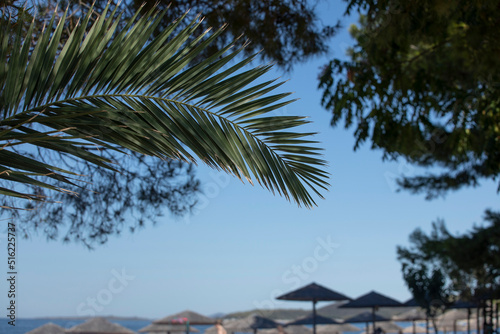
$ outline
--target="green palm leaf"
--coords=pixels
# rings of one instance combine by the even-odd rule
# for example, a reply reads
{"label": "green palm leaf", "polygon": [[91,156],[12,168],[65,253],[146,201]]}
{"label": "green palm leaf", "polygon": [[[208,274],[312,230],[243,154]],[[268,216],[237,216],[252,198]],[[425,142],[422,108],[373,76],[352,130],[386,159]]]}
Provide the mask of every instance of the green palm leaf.
{"label": "green palm leaf", "polygon": [[[0,178],[13,184],[27,184],[61,191],[59,184],[75,184],[75,179],[80,177],[50,161],[37,161],[24,155],[22,150],[44,149],[75,157],[108,168],[113,168],[113,162],[91,149],[96,147],[121,153],[130,150],[164,159],[178,159],[195,163],[198,159],[211,166],[252,182],[256,181],[265,187],[307,207],[315,204],[311,191],[321,197],[320,191],[328,186],[326,173],[315,141],[308,139],[312,134],[290,130],[306,123],[305,118],[292,116],[271,116],[272,112],[294,100],[287,100],[288,94],[268,95],[281,84],[273,81],[255,83],[271,66],[261,66],[244,70],[254,57],[247,58],[228,66],[243,49],[231,50],[232,44],[211,57],[193,65],[194,59],[218,37],[222,29],[211,33],[207,31],[192,39],[200,23],[198,18],[179,31],[182,18],[150,40],[162,16],[151,11],[135,18],[123,29],[117,30],[118,16],[105,10],[89,29],[90,12],[74,30],[62,46],[60,41],[65,15],[55,24],[54,17],[33,45],[32,28],[24,39],[18,33],[11,44],[9,18],[3,18],[0,45],[4,64],[0,72],[1,98],[0,133]],[[5,195],[30,199],[47,200],[31,194],[2,187],[0,192]]]}

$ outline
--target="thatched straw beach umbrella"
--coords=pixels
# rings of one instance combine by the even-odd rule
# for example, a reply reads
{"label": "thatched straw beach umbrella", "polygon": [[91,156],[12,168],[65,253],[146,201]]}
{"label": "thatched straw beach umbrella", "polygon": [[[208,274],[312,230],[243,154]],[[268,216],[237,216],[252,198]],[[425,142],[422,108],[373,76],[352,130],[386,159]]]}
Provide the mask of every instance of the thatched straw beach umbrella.
{"label": "thatched straw beach umbrella", "polygon": [[471,328],[470,317],[471,319],[471,310],[478,307],[478,303],[466,301],[459,300],[454,303],[450,308],[455,309],[466,309],[467,311],[467,333],[470,334]]}
{"label": "thatched straw beach umbrella", "polygon": [[115,323],[113,323],[104,318],[99,317],[93,318],[81,324],[66,330],[66,333],[77,334],[132,334],[136,334],[136,332]]}
{"label": "thatched straw beach umbrella", "polygon": [[287,326],[283,328],[283,332],[280,333],[280,331],[278,328],[268,329],[263,329],[258,332],[261,334],[283,334],[281,333],[289,334],[312,334],[312,330],[302,325],[292,325],[288,326],[287,324]]}
{"label": "thatched straw beach umbrella", "polygon": [[428,323],[427,325],[428,318],[426,313],[423,309],[419,307],[415,307],[415,308],[405,312],[399,314],[392,317],[392,320],[397,321],[410,321],[412,322],[412,326],[407,328],[414,328],[413,329],[414,331],[412,332],[408,329],[409,333],[415,334],[420,332],[417,331],[420,330],[416,325],[416,321],[421,320],[426,320],[426,328],[424,328],[425,332],[429,332],[426,330]]}
{"label": "thatched straw beach umbrella", "polygon": [[[187,331],[185,325],[174,325],[158,324],[154,324],[154,323],[140,329],[139,330],[140,334],[145,332],[150,333],[166,333],[166,334],[183,332]],[[195,333],[199,332],[199,330],[193,327],[191,327],[189,332]]]}
{"label": "thatched straw beach umbrella", "polygon": [[405,327],[402,332],[405,334],[413,334],[418,333],[416,334],[426,333],[427,331],[427,329],[425,327],[414,325],[406,327]]}
{"label": "thatched straw beach umbrella", "polygon": [[[403,328],[391,321],[387,322],[383,322],[379,324],[377,324],[377,328],[379,328],[385,333],[398,333],[403,331]],[[368,332],[363,332],[359,334],[365,334]]]}
{"label": "thatched straw beach umbrella", "polygon": [[281,325],[272,320],[258,315],[253,314],[241,319],[237,319],[224,323],[223,326],[228,332],[248,332],[257,333],[257,329],[267,329],[276,328]]}
{"label": "thatched straw beach umbrella", "polygon": [[436,318],[436,325],[442,332],[452,331],[455,333],[458,331],[466,331],[468,327],[464,326],[460,326],[457,322],[461,320],[465,320],[468,319],[468,311],[461,309],[453,309],[447,311]]}
{"label": "thatched straw beach umbrella", "polygon": [[421,308],[417,307],[415,308],[396,315],[392,317],[392,320],[397,321],[411,321],[426,320],[427,318],[426,311]]}
{"label": "thatched straw beach umbrella", "polygon": [[185,325],[185,330],[187,334],[189,334],[191,325],[214,325],[217,321],[216,319],[210,318],[195,312],[188,310],[186,310],[181,312],[153,321],[153,324],[180,325],[180,324]]}
{"label": "thatched straw beach umbrella", "polygon": [[315,283],[312,283],[308,285],[278,297],[276,298],[280,300],[301,301],[312,301],[313,305],[313,315],[312,313],[313,321],[313,334],[316,334],[316,303],[319,301],[331,301],[350,300],[350,298],[344,295],[332,290],[326,288]]}
{"label": "thatched straw beach umbrella", "polygon": [[334,333],[355,332],[359,332],[360,330],[359,328],[348,323],[344,323],[340,324],[322,325],[318,326],[317,330],[318,334],[328,334]]}
{"label": "thatched straw beach umbrella", "polygon": [[381,328],[383,332],[388,333],[398,333],[403,331],[403,327],[402,327],[391,321],[387,321],[389,322],[382,322],[378,324],[377,323],[377,328]]}
{"label": "thatched straw beach umbrella", "polygon": [[27,334],[65,334],[65,328],[62,327],[53,323],[48,323],[44,325],[34,329],[28,332],[25,333]]}
{"label": "thatched straw beach umbrella", "polygon": [[190,310],[187,310],[153,321],[153,323],[158,324],[184,324],[188,322],[193,325],[207,325],[216,324],[217,320],[200,314]]}

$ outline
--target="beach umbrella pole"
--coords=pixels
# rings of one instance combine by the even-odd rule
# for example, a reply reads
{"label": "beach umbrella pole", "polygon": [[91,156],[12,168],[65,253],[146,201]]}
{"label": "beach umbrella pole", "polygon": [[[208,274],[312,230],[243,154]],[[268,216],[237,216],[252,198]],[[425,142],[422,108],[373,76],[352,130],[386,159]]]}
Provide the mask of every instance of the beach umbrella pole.
{"label": "beach umbrella pole", "polygon": [[376,333],[375,322],[375,308],[377,307],[372,307],[372,318],[373,328],[373,332],[371,333],[375,334]]}
{"label": "beach umbrella pole", "polygon": [[477,334],[479,334],[481,332],[480,323],[480,306],[478,306],[477,309],[476,326],[476,330]]}
{"label": "beach umbrella pole", "polygon": [[311,284],[277,297],[277,299],[282,300],[310,301],[312,301],[313,305],[313,334],[316,334],[316,302],[321,301],[348,300],[350,300],[350,298],[334,291],[319,285],[315,283],[311,283]]}
{"label": "beach umbrella pole", "polygon": [[470,323],[471,309],[469,308],[467,308],[467,333],[470,334]]}
{"label": "beach umbrella pole", "polygon": [[500,326],[499,319],[499,308],[500,302],[499,304],[498,299],[495,304],[495,312],[496,326],[496,330],[498,334]]}
{"label": "beach umbrella pole", "polygon": [[316,334],[316,305],[317,301],[315,300],[313,300],[313,334]]}

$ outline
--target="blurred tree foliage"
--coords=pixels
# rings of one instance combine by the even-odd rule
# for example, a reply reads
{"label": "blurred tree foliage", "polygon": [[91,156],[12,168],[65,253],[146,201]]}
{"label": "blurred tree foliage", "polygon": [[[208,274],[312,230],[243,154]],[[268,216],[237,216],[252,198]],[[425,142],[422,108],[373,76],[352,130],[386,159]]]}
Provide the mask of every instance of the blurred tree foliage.
{"label": "blurred tree foliage", "polygon": [[[343,123],[346,128],[355,128],[355,149],[368,141],[372,148],[382,150],[384,159],[403,161],[425,169],[424,173],[400,176],[397,183],[401,189],[416,193],[424,193],[429,200],[466,186],[478,186],[481,180],[497,180],[500,170],[500,3],[492,0],[452,1],[430,0],[401,1],[394,0],[347,0],[346,14],[359,13],[359,24],[349,27],[355,44],[348,51],[347,60],[334,59],[325,66],[320,77],[319,87],[323,92],[322,105],[332,113],[332,127]],[[411,248],[398,247],[398,256],[402,266],[403,276],[416,301],[431,314],[443,308],[457,296],[470,300],[498,295],[500,284],[500,214],[487,209],[485,215],[486,227],[474,227],[472,231],[458,236],[451,235],[442,221],[435,223],[429,236],[417,229],[410,236]]]}
{"label": "blurred tree foliage", "polygon": [[409,262],[405,262],[406,259],[400,259],[403,261],[402,265],[403,277],[417,305],[424,309],[429,320],[431,320],[436,334],[438,333],[438,327],[436,323],[436,317],[442,314],[451,303],[451,298],[450,291],[446,283],[446,278],[440,268],[432,266],[425,262],[421,262],[417,264]]}
{"label": "blurred tree foliage", "polygon": [[[260,1],[234,0],[160,0],[160,8],[168,8],[165,24],[181,15],[189,9],[191,15],[201,14],[204,18],[203,28],[212,27],[217,27],[227,24],[226,33],[204,56],[214,53],[236,37],[242,36],[240,44],[249,39],[251,43],[244,51],[249,55],[261,50],[262,59],[274,62],[283,69],[289,70],[296,64],[325,53],[328,49],[328,42],[340,25],[331,26],[322,24],[317,15],[315,7],[315,1],[305,0],[266,0]],[[159,0],[134,0],[132,7],[136,10],[144,5],[148,7],[155,5]],[[107,2],[100,0],[103,4]]]}
{"label": "blurred tree foliage", "polygon": [[14,0],[0,0],[0,5],[7,6],[12,14],[16,15],[20,13],[28,17],[36,9],[41,19],[40,27],[47,22],[54,11],[63,12],[67,7],[69,12],[66,30],[66,36],[91,6],[95,8],[96,16],[101,12],[107,4],[111,2],[111,8],[118,5],[118,9],[122,14],[121,21],[123,26],[141,9],[150,9],[154,7],[163,12],[164,16],[162,21],[158,28],[157,33],[161,32],[171,23],[187,12],[186,21],[200,15],[204,18],[199,30],[227,25],[224,33],[211,47],[204,51],[200,58],[205,58],[215,53],[237,38],[241,37],[235,46],[238,47],[250,40],[244,51],[246,57],[260,51],[261,59],[274,62],[283,69],[291,70],[294,65],[319,55],[324,54],[328,51],[328,41],[340,27],[340,22],[332,26],[323,23],[318,17],[316,10],[316,1],[302,0],[268,0],[260,1],[238,0],[130,0],[126,1],[92,0],[63,0],[29,1],[27,7],[22,1]]}
{"label": "blurred tree foliage", "polygon": [[319,86],[323,93],[322,105],[333,113],[331,124],[337,126],[343,122],[346,127],[355,127],[355,149],[368,140],[372,149],[382,149],[384,159],[404,159],[415,166],[430,167],[427,174],[413,176],[402,176],[398,181],[400,188],[416,193],[425,193],[428,200],[443,195],[449,190],[455,190],[465,186],[477,186],[481,179],[496,179],[500,171],[500,40],[500,2],[490,0],[462,0],[452,1],[430,0],[402,1],[392,0],[348,0],[346,15],[357,10],[360,14],[359,25],[350,26],[350,33],[356,41],[348,53],[348,61],[334,59],[323,69]]}
{"label": "blurred tree foliage", "polygon": [[[10,198],[1,199],[2,214],[16,220],[21,231],[27,236],[34,231],[39,231],[50,239],[57,239],[63,229],[62,239],[82,242],[90,247],[97,243],[105,243],[109,236],[121,233],[124,228],[133,230],[149,222],[154,222],[167,210],[175,216],[187,215],[196,203],[197,194],[200,190],[200,182],[196,179],[194,166],[178,161],[163,161],[138,155],[132,152],[127,156],[112,156],[106,157],[117,162],[116,167],[120,173],[113,173],[106,169],[97,167],[83,161],[78,161],[55,155],[49,156],[44,152],[29,152],[33,158],[49,161],[61,161],[65,166],[70,167],[81,175],[92,175],[92,181],[79,190],[80,196],[63,193],[50,194],[53,202],[29,203],[25,210],[10,210],[16,203]],[[237,37],[245,35],[236,42],[235,47],[241,46],[248,38],[252,42],[244,50],[246,56],[262,49],[261,58],[275,62],[285,70],[291,69],[292,65],[323,53],[328,49],[327,42],[337,27],[323,25],[317,18],[314,4],[306,0],[283,0],[253,1],[241,0],[207,1],[202,0],[156,1],[139,1],[111,2],[111,8],[119,6],[118,11],[122,13],[120,25],[125,26],[143,6],[150,8],[156,5],[165,15],[157,30],[156,35],[189,9],[185,23],[200,14],[205,17],[199,31],[212,27],[218,27],[227,24],[225,32],[213,43],[200,54],[198,61],[216,53]],[[109,0],[54,1],[32,1],[0,0],[3,13],[2,20],[8,18],[13,24],[11,31],[12,36],[19,32],[25,33],[34,19],[39,32],[43,29],[55,12],[60,14],[67,9],[68,14],[61,40],[66,38],[93,4],[95,11],[88,25],[93,23],[107,4]],[[42,189],[32,189],[42,196],[47,195]],[[24,29],[19,30],[19,25],[23,25]]]}
{"label": "blurred tree foliage", "polygon": [[453,295],[462,299],[477,302],[485,298],[500,298],[500,213],[487,210],[484,219],[486,223],[481,226],[474,226],[471,231],[460,235],[452,235],[445,226],[444,222],[440,221],[433,224],[433,228],[429,236],[420,229],[416,229],[410,236],[410,248],[398,247],[398,258],[401,262],[405,280],[410,288],[418,302],[425,291],[430,294],[440,289],[433,289],[422,287],[412,288],[422,282],[435,282],[430,284],[441,289],[444,293],[440,299],[445,306]]}

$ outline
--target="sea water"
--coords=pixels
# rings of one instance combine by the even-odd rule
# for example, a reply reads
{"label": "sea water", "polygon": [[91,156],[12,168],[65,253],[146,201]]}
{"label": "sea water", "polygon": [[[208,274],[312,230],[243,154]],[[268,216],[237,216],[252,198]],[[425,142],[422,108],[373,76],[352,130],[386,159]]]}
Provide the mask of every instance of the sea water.
{"label": "sea water", "polygon": [[[15,326],[8,325],[9,318],[4,318],[0,320],[0,334],[23,334],[34,329],[51,322],[65,328],[69,328],[82,323],[86,320],[53,319],[16,319]],[[152,323],[152,320],[113,320],[115,319],[109,321],[119,324],[136,332],[140,329]],[[195,327],[201,331],[197,334],[202,334],[204,329],[208,326],[197,326]]]}

